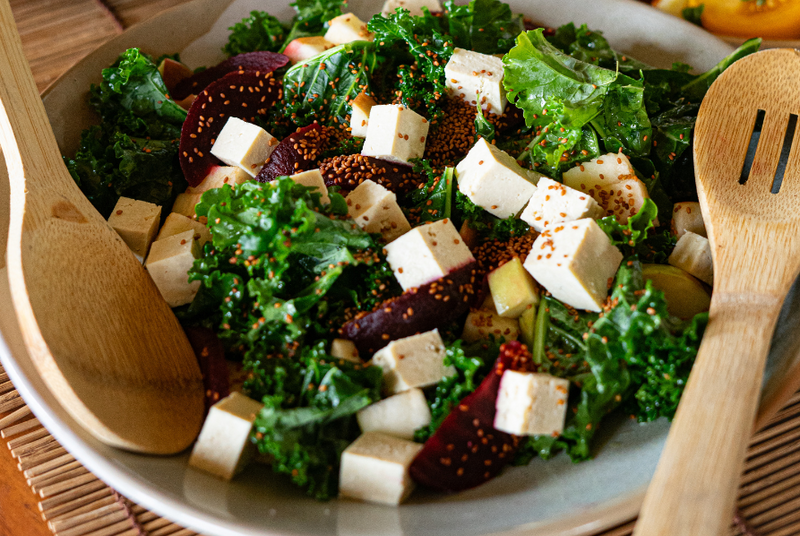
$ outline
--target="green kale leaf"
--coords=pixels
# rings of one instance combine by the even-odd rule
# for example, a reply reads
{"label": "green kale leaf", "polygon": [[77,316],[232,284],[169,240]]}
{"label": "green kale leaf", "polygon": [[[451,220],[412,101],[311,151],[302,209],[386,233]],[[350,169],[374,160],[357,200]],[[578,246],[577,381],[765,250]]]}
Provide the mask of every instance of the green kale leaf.
{"label": "green kale leaf", "polygon": [[480,241],[489,241],[493,240],[506,241],[515,236],[521,236],[530,232],[530,226],[524,221],[511,216],[505,219],[499,219],[488,212],[481,207],[476,205],[465,195],[456,189],[455,208],[456,219],[459,223],[468,222],[467,226],[477,231]]}
{"label": "green kale leaf", "polygon": [[277,18],[263,11],[251,11],[250,15],[230,28],[231,33],[222,51],[231,56],[254,51],[266,51],[277,52],[282,50],[286,36],[286,30]]}
{"label": "green kale leaf", "polygon": [[336,496],[338,491],[339,462],[342,451],[360,434],[354,413],[380,399],[382,373],[379,367],[360,366],[326,355],[324,342],[305,349],[297,360],[284,364],[278,375],[282,380],[273,392],[262,397],[265,406],[255,420],[252,437],[260,453],[269,457],[274,472],[290,476],[292,482],[319,500],[326,500]]}
{"label": "green kale leaf", "polygon": [[288,43],[297,38],[301,37],[323,35],[326,30],[326,23],[336,17],[343,14],[342,9],[346,4],[346,0],[296,0],[290,4],[295,9],[296,13],[292,20],[292,26],[286,38],[282,51]]}
{"label": "green kale leaf", "polygon": [[405,211],[409,220],[416,224],[434,221],[452,217],[452,211],[454,176],[454,168],[447,166],[441,174],[433,169],[427,160],[421,159],[414,162],[414,173],[424,173],[429,178],[421,187],[410,192],[403,203],[404,208],[409,207]]}
{"label": "green kale leaf", "polygon": [[514,15],[508,5],[498,0],[472,0],[466,5],[458,6],[451,0],[444,3],[448,24],[448,32],[453,38],[457,47],[485,54],[505,53],[513,47],[515,38],[524,31],[523,18],[521,14]]}
{"label": "green kale leaf", "polygon": [[373,43],[366,41],[355,41],[332,48],[313,58],[295,65],[285,74],[283,83],[285,107],[282,113],[289,116],[297,124],[303,126],[315,121],[325,124],[343,123],[350,112],[350,102],[361,92],[371,93],[370,86],[370,77],[378,61]]}
{"label": "green kale leaf", "polygon": [[[702,16],[705,6],[703,3],[695,7],[687,7],[682,10],[681,14],[684,19],[698,26],[702,26]],[[741,0],[746,1],[748,0]]]}

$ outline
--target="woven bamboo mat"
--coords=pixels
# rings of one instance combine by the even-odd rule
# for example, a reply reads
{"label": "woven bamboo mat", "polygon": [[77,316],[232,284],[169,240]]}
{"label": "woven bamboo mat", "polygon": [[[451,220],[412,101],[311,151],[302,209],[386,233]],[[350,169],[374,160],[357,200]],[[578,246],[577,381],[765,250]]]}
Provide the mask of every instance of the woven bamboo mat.
{"label": "woven bamboo mat", "polygon": [[[38,501],[39,510],[51,531],[58,536],[181,536],[195,534],[127,500],[94,476],[57,443],[32,414],[0,366],[0,437],[7,438],[10,452]],[[127,27],[186,0],[10,0],[39,89],[44,88],[80,58]],[[732,524],[730,536],[800,536],[800,393],[752,439],[741,486],[736,522]],[[630,536],[633,526],[631,521],[597,536]]]}

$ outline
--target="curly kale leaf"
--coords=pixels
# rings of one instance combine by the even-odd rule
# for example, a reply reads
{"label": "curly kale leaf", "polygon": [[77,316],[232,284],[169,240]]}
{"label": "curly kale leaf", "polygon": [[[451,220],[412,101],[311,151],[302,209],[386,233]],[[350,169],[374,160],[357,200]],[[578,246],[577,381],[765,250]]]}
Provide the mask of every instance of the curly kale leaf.
{"label": "curly kale leaf", "polygon": [[231,33],[222,50],[230,56],[257,51],[266,51],[277,52],[282,50],[286,36],[286,30],[277,18],[263,11],[251,11],[250,15],[230,28]]}
{"label": "curly kale leaf", "polygon": [[455,406],[465,397],[475,390],[490,371],[499,353],[500,342],[484,341],[466,345],[461,339],[446,347],[445,365],[452,365],[456,371],[454,375],[443,378],[436,386],[435,390],[429,392],[427,396],[429,406],[431,413],[431,420],[430,424],[416,431],[414,439],[418,442],[425,442],[439,427]]}
{"label": "curly kale leaf", "polygon": [[457,220],[461,222],[468,221],[468,226],[477,232],[480,240],[485,241],[493,240],[506,241],[515,236],[521,236],[530,232],[530,226],[525,222],[512,216],[505,219],[499,219],[488,212],[481,207],[476,205],[464,194],[457,190],[455,201]]}
{"label": "curly kale leaf", "polygon": [[285,40],[284,48],[288,43],[297,38],[301,37],[323,35],[326,30],[326,23],[336,17],[343,14],[342,8],[346,5],[346,0],[297,0],[289,4],[294,8],[296,13],[292,20],[292,26]]}
{"label": "curly kale leaf", "polygon": [[[206,192],[197,207],[198,217],[206,217],[213,239],[190,271],[190,280],[202,281],[199,291],[188,312],[188,318],[201,319],[216,331],[228,349],[243,354],[245,368],[252,373],[246,384],[248,390],[256,399],[270,393],[275,380],[271,367],[282,358],[291,358],[301,352],[306,343],[320,339],[332,340],[349,310],[354,313],[395,291],[390,270],[375,265],[386,264],[381,251],[371,236],[360,229],[346,215],[346,205],[337,193],[332,194],[332,204],[322,207],[319,195],[285,177],[267,184],[248,182],[234,188],[227,186]],[[331,214],[331,207],[341,207],[341,214]]]}
{"label": "curly kale leaf", "polygon": [[128,49],[112,67],[103,70],[103,82],[90,90],[90,104],[101,117],[103,123],[83,131],[79,148],[74,157],[65,159],[71,175],[87,197],[104,217],[109,216],[120,195],[165,206],[171,205],[174,198],[186,185],[178,160],[178,138],[187,112],[167,97],[167,90],[155,63],[137,49]]}
{"label": "curly kale leaf", "polygon": [[427,160],[421,159],[414,162],[413,172],[425,174],[428,178],[421,188],[413,190],[404,201],[403,206],[411,207],[406,210],[409,220],[416,224],[440,220],[452,217],[452,211],[454,176],[454,168],[447,166],[441,174],[434,169]]}
{"label": "curly kale leaf", "polygon": [[345,122],[350,110],[350,102],[361,92],[371,93],[370,86],[370,77],[378,61],[373,43],[366,41],[355,41],[332,48],[313,58],[295,65],[284,75],[284,99],[286,103],[284,114],[290,116],[296,124],[303,126],[315,121],[326,124]]}
{"label": "curly kale leaf", "polygon": [[378,47],[378,52],[398,65],[396,82],[393,87],[395,94],[403,104],[434,121],[442,114],[441,101],[447,94],[444,69],[453,51],[454,45],[451,37],[445,33],[439,18],[432,16],[426,9],[422,16],[411,16],[406,9],[398,9],[387,18],[377,14],[368,22],[368,29],[374,33],[374,41]]}
{"label": "curly kale leaf", "polygon": [[533,451],[546,458],[563,448],[575,462],[591,458],[592,440],[603,418],[614,409],[623,405],[641,421],[649,421],[662,417],[672,418],[695,358],[707,317],[704,313],[686,324],[669,315],[663,292],[654,289],[649,281],[644,281],[641,264],[636,257],[629,257],[622,264],[615,280],[611,299],[612,307],[602,315],[578,312],[551,297],[546,297],[542,307],[549,313],[537,326],[536,340],[543,341],[542,370],[551,374],[569,379],[574,387],[570,397],[565,429],[560,437],[541,436],[533,437],[523,451],[528,455]]}
{"label": "curly kale leaf", "polygon": [[453,38],[457,47],[486,54],[505,53],[513,47],[515,38],[524,31],[523,18],[521,14],[514,15],[509,6],[498,0],[472,0],[466,5],[458,6],[451,0],[444,3],[448,24],[448,32]]}
{"label": "curly kale leaf", "polygon": [[282,379],[273,391],[262,396],[265,406],[256,418],[252,437],[260,453],[269,457],[273,471],[290,476],[291,481],[319,500],[325,500],[336,496],[338,491],[339,462],[342,451],[360,434],[354,413],[380,399],[382,372],[380,368],[357,365],[326,355],[324,342],[305,349],[297,360],[285,360],[278,376]]}

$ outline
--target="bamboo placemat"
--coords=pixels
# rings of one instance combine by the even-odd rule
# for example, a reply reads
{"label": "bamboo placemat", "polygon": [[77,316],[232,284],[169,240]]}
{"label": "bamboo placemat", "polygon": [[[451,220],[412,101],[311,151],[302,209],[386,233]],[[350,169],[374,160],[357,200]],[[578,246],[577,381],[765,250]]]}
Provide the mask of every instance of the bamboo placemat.
{"label": "bamboo placemat", "polygon": [[[50,530],[58,536],[186,536],[195,534],[127,500],[94,476],[76,460],[46,431],[32,414],[0,366],[0,437],[7,438],[10,452],[38,500],[39,509]],[[44,88],[80,58],[129,26],[186,0],[10,0],[25,49],[40,90]],[[732,524],[730,536],[800,536],[800,393],[752,439],[741,486],[736,522]],[[630,536],[633,526],[633,520],[596,536]]]}

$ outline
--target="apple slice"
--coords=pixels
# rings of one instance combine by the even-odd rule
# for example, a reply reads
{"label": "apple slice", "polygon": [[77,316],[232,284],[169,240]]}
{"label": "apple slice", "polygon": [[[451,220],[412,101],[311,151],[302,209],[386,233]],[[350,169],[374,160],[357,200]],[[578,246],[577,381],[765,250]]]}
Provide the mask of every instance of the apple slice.
{"label": "apple slice", "polygon": [[664,292],[667,303],[668,313],[684,320],[692,319],[696,314],[709,310],[711,298],[710,294],[699,280],[683,270],[674,266],[658,264],[644,264],[643,269],[643,275],[645,279],[650,280],[655,288]]}
{"label": "apple slice", "polygon": [[158,66],[158,70],[161,75],[165,85],[170,93],[172,93],[173,89],[183,80],[192,76],[193,72],[189,67],[182,63],[166,57]]}

